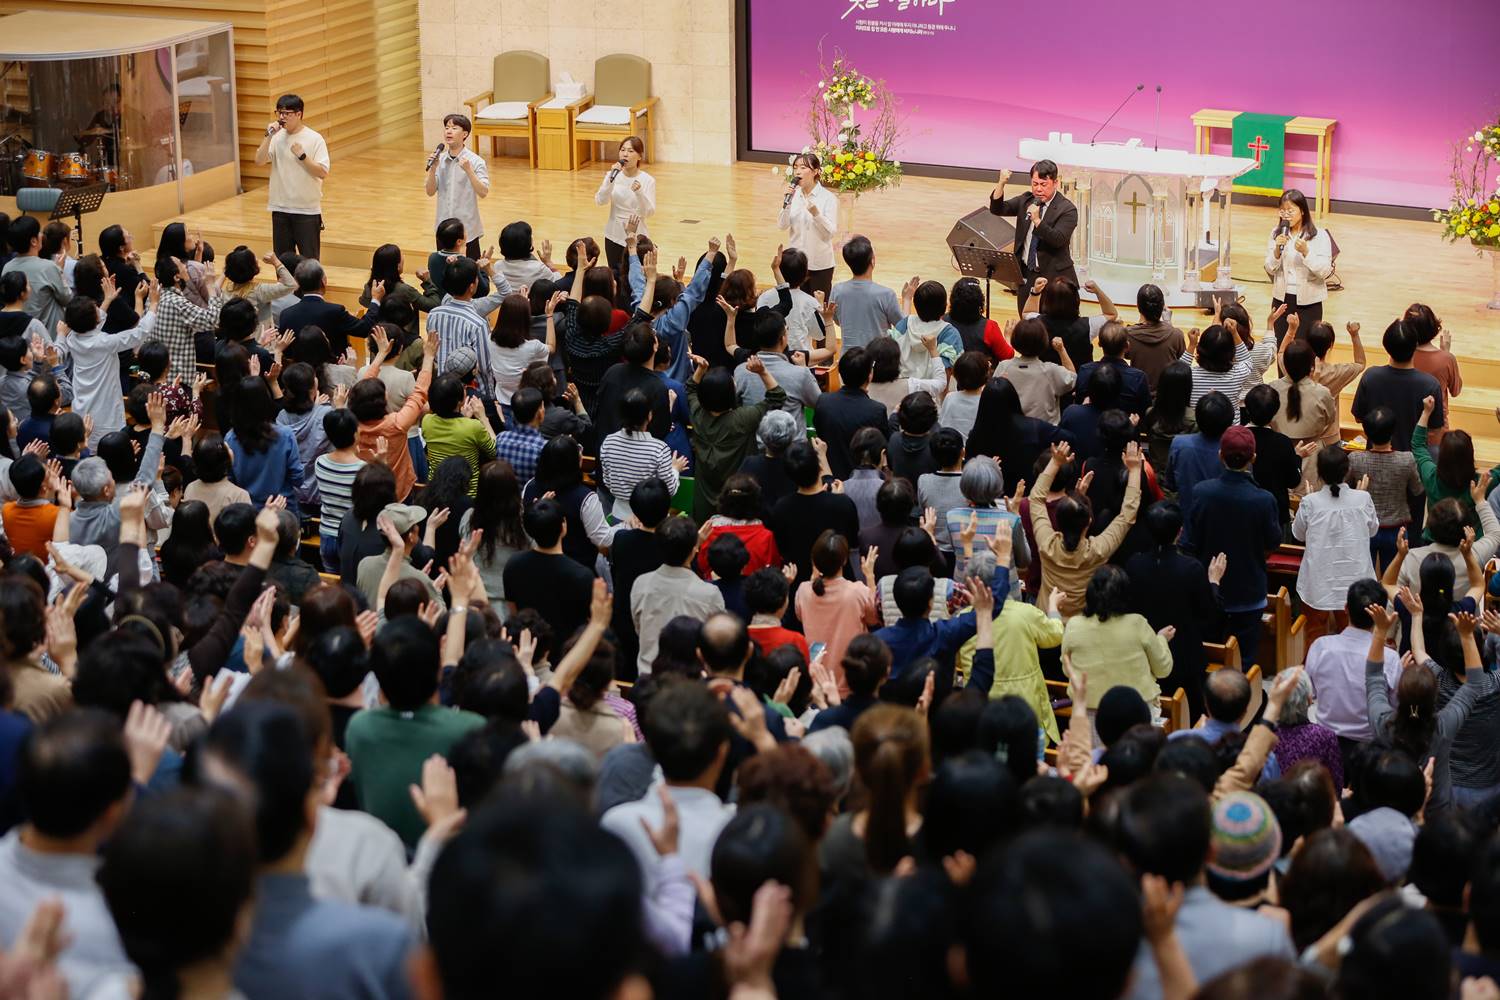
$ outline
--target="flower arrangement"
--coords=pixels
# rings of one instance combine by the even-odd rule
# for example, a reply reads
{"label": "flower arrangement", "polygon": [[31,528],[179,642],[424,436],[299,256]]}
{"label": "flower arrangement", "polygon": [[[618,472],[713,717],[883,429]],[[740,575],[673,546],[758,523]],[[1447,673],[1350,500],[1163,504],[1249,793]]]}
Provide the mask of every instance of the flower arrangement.
{"label": "flower arrangement", "polygon": [[[882,81],[874,81],[863,75],[838,55],[830,68],[820,65],[821,79],[810,97],[808,119],[811,142],[799,152],[817,154],[823,166],[822,184],[836,192],[857,194],[898,184],[902,173],[900,161],[894,157],[895,148],[905,128],[897,100]],[[790,179],[796,154],[791,155],[785,168],[773,167],[773,172]],[[855,118],[855,111],[875,111],[868,124],[862,124]]]}
{"label": "flower arrangement", "polygon": [[1453,188],[1452,201],[1449,208],[1433,210],[1434,219],[1444,225],[1444,239],[1450,241],[1466,239],[1476,248],[1500,249],[1500,176],[1491,184],[1490,174],[1492,161],[1500,161],[1500,121],[1483,127],[1464,140],[1454,145],[1451,164]]}

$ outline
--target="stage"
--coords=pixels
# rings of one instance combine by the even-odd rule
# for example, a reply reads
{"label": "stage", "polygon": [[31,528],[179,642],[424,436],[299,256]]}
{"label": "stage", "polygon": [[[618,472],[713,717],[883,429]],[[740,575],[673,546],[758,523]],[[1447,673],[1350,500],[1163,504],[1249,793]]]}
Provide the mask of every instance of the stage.
{"label": "stage", "polygon": [[[1371,364],[1384,362],[1379,340],[1386,325],[1415,300],[1430,304],[1453,335],[1453,351],[1461,358],[1465,387],[1453,404],[1452,424],[1474,434],[1482,462],[1500,462],[1500,313],[1484,308],[1490,296],[1490,261],[1465,245],[1444,244],[1437,223],[1333,214],[1320,221],[1342,248],[1336,267],[1345,289],[1330,293],[1324,316],[1338,329],[1338,358],[1348,358],[1345,321],[1359,321]],[[433,248],[434,202],[422,192],[426,150],[412,142],[335,159],[324,189],[323,259],[330,268],[332,297],[351,304],[367,276],[371,251],[384,242],[402,246],[410,280]],[[665,261],[685,256],[691,265],[711,237],[734,233],[740,249],[740,266],[752,269],[763,287],[771,281],[770,261],[782,237],[775,224],[785,186],[766,165],[741,162],[725,167],[661,162],[645,165],[658,181],[658,211],[646,224]],[[913,274],[950,284],[958,277],[944,240],[955,219],[986,203],[991,183],[910,177],[898,187],[859,198],[852,229],[869,237],[876,247],[876,280],[896,289]],[[550,239],[555,261],[562,261],[569,241],[588,234],[600,239],[607,210],[592,200],[605,171],[601,166],[576,173],[530,170],[524,157],[489,158],[491,193],[481,204],[486,246],[494,245],[504,224],[520,218],[532,223],[537,246]],[[1259,327],[1269,309],[1271,287],[1262,267],[1267,236],[1275,223],[1274,208],[1235,206],[1231,242],[1232,272]],[[270,248],[270,220],[263,187],[178,218],[200,229],[221,255],[242,242],[261,252]],[[996,285],[993,300],[997,320],[1014,315],[1015,299]],[[1183,329],[1208,324],[1207,316],[1178,310],[1174,322]],[[1124,317],[1134,319],[1133,302],[1118,302]],[[1022,191],[1025,177],[1012,178],[1009,194]],[[1347,423],[1352,388],[1342,400]],[[151,244],[169,220],[155,225]],[[848,276],[841,266],[835,281]]]}

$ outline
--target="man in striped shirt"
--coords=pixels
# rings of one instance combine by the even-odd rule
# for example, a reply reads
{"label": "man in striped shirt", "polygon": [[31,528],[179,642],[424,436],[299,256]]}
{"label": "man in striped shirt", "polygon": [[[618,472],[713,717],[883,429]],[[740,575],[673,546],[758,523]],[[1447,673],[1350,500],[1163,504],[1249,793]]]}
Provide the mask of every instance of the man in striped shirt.
{"label": "man in striped shirt", "polygon": [[494,286],[490,294],[475,300],[479,276],[479,264],[466,257],[460,257],[448,263],[443,278],[443,287],[447,294],[443,302],[427,315],[427,330],[437,336],[436,370],[445,371],[449,353],[463,347],[471,349],[477,361],[477,372],[481,394],[487,399],[493,399],[494,389],[489,353],[490,331],[484,318],[497,309],[505,297],[511,293],[512,287],[500,271],[492,271]]}

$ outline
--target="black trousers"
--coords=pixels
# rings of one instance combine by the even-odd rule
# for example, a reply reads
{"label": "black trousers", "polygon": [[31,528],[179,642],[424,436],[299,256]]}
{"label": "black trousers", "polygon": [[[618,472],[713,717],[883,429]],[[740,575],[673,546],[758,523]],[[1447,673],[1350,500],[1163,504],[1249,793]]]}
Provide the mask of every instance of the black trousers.
{"label": "black trousers", "polygon": [[833,266],[825,269],[811,270],[810,269],[800,289],[810,295],[814,295],[818,291],[823,291],[825,303],[831,293],[832,281],[834,270]]}
{"label": "black trousers", "polygon": [[273,250],[278,255],[289,252],[295,252],[308,259],[318,259],[320,252],[320,235],[323,225],[322,216],[272,211],[273,235]]}
{"label": "black trousers", "polygon": [[621,273],[621,266],[625,258],[626,248],[623,244],[616,243],[606,238],[604,246],[608,268],[617,274]]}
{"label": "black trousers", "polygon": [[1284,300],[1273,298],[1272,303],[1273,310],[1280,307],[1284,302],[1288,307],[1287,314],[1276,322],[1274,329],[1277,346],[1279,347],[1286,334],[1287,328],[1287,318],[1294,310],[1299,318],[1299,330],[1304,332],[1310,329],[1313,324],[1322,321],[1324,303],[1320,302],[1304,306],[1298,304],[1296,294],[1288,294]]}
{"label": "black trousers", "polygon": [[482,251],[479,238],[468,241],[465,250],[465,254],[469,259],[477,260],[480,258]]}

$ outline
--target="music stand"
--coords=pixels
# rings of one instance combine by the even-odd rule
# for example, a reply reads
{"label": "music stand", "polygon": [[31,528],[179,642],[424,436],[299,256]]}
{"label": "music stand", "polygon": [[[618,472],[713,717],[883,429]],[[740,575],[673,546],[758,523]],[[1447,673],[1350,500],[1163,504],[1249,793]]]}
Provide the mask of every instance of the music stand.
{"label": "music stand", "polygon": [[1023,280],[1013,251],[995,249],[970,243],[950,246],[961,274],[985,280],[985,314],[988,319],[991,311],[991,296],[990,281],[997,280],[1010,287],[1018,287]]}
{"label": "music stand", "polygon": [[74,220],[75,237],[79,256],[84,254],[82,219],[83,214],[97,211],[101,206],[103,198],[108,191],[108,184],[97,184],[83,187],[63,189],[61,195],[51,212],[50,219],[58,220],[70,217]]}

